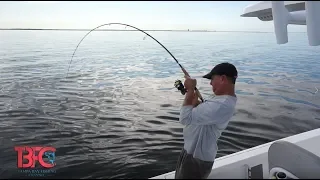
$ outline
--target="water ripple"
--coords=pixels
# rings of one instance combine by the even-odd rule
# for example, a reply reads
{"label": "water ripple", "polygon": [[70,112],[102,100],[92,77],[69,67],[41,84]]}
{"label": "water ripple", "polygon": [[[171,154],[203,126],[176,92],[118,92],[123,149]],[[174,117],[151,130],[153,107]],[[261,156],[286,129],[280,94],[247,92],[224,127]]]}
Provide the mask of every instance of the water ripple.
{"label": "water ripple", "polygon": [[[0,70],[0,144],[0,160],[4,168],[0,168],[0,176],[6,178],[25,178],[16,171],[16,153],[13,146],[22,145],[34,145],[53,146],[57,148],[57,162],[55,178],[148,178],[174,170],[176,162],[183,145],[183,127],[179,122],[179,111],[184,98],[172,85],[177,78],[183,80],[183,74],[177,64],[158,44],[136,32],[94,32],[80,46],[71,65],[70,71],[66,77],[69,60],[75,44],[82,36],[82,32],[34,31],[5,31],[0,34],[1,43],[5,44],[0,50],[0,59],[2,63]],[[315,90],[320,87],[318,70],[320,66],[318,59],[320,55],[318,49],[306,48],[296,42],[306,44],[304,34],[291,37],[291,44],[280,47],[269,40],[274,38],[273,34],[199,33],[154,32],[151,34],[165,44],[190,74],[198,80],[198,88],[205,99],[212,97],[209,81],[200,77],[206,73],[217,63],[228,61],[236,65],[239,72],[236,88],[238,102],[234,116],[218,142],[219,149],[217,155],[219,157],[278,139],[320,127],[320,95]]]}

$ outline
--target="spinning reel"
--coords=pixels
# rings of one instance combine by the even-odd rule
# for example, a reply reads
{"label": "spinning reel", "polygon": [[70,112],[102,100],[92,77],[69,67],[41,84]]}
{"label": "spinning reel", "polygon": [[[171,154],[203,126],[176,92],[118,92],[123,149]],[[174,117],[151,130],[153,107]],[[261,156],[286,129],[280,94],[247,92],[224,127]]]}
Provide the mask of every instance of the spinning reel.
{"label": "spinning reel", "polygon": [[180,81],[182,80],[176,80],[174,84],[175,87],[180,91],[182,95],[185,95],[186,91],[187,92],[182,82]]}

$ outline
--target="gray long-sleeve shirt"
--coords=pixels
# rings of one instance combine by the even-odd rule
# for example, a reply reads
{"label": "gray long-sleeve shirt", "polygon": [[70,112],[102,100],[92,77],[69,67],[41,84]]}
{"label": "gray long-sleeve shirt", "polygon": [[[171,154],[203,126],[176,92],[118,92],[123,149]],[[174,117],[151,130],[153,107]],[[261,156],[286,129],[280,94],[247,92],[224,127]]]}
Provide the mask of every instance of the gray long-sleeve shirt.
{"label": "gray long-sleeve shirt", "polygon": [[179,120],[181,124],[185,125],[183,130],[184,142],[184,148],[188,154],[193,154],[193,157],[205,161],[209,161],[213,162],[215,158],[218,149],[217,145],[217,141],[220,136],[222,132],[227,126],[230,120],[234,113],[237,100],[237,97],[226,95],[220,95],[208,100],[200,104],[195,108],[191,105],[186,106],[182,106],[180,112],[180,116]]}

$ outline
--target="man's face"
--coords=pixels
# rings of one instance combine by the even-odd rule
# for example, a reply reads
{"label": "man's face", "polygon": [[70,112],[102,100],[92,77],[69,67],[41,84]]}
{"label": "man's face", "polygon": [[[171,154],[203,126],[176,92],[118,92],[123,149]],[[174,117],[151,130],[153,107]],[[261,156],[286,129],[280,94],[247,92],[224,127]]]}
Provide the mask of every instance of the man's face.
{"label": "man's face", "polygon": [[219,91],[222,81],[222,77],[219,75],[213,75],[211,79],[210,84],[212,86],[212,90],[214,94],[215,92],[215,95],[217,91]]}
{"label": "man's face", "polygon": [[215,95],[219,95],[224,94],[225,90],[226,92],[226,88],[227,86],[225,85],[229,84],[229,82],[226,76],[224,75],[213,75],[211,79],[210,84],[212,86],[212,90]]}

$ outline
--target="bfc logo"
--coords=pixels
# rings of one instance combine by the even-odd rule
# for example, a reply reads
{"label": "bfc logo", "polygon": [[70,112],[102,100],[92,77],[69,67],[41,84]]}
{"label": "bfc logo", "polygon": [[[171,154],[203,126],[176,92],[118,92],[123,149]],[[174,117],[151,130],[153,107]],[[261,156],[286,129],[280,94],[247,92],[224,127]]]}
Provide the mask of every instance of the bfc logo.
{"label": "bfc logo", "polygon": [[[51,168],[55,166],[56,165],[55,160],[55,155],[56,149],[53,147],[47,147],[35,146],[31,147],[25,146],[16,146],[14,148],[17,153],[17,167],[20,168],[35,168],[36,162],[39,162],[42,167],[47,168]],[[24,159],[28,160],[28,162],[24,164]],[[43,159],[45,155],[46,159]],[[27,152],[27,154],[24,153]]]}

